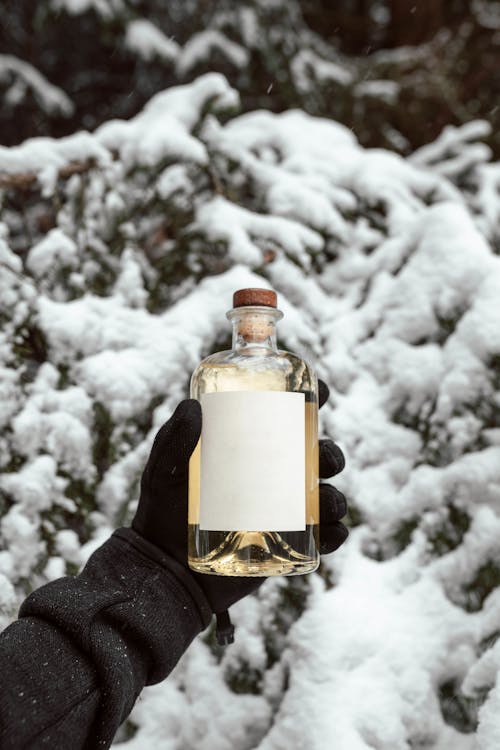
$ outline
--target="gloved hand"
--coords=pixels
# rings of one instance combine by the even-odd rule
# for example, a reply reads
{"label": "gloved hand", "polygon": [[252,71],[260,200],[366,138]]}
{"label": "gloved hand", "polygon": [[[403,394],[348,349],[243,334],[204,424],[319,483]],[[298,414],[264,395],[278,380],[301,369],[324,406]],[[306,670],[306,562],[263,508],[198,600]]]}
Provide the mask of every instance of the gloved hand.
{"label": "gloved hand", "polygon": [[[198,583],[214,613],[223,613],[232,604],[258,588],[266,578],[255,577],[230,577],[200,574],[188,569],[187,557],[188,462],[200,436],[202,421],[200,403],[193,399],[181,401],[173,415],[161,428],[156,436],[147,464],[142,475],[139,505],[131,528],[186,567]],[[328,554],[337,549],[348,537],[348,529],[338,520],[346,514],[346,502],[343,494],[330,485],[320,484],[320,554]],[[319,460],[319,473],[321,478],[328,478],[340,472],[345,466],[344,457],[339,447],[329,439],[320,441]],[[320,380],[319,397],[319,407],[324,404],[330,394],[326,385]]]}

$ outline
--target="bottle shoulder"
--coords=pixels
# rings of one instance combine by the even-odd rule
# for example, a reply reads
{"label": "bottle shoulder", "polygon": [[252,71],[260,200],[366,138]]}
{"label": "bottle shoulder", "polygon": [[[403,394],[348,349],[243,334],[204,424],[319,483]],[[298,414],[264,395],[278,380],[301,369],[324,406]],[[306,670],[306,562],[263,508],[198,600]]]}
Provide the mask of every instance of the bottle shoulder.
{"label": "bottle shoulder", "polygon": [[234,350],[226,350],[214,353],[201,360],[195,371],[213,366],[240,367],[245,369],[249,369],[263,365],[271,367],[284,368],[290,365],[294,366],[301,365],[312,371],[313,367],[308,361],[296,354],[285,350],[272,350],[240,351]]}
{"label": "bottle shoulder", "polygon": [[282,350],[245,351],[228,350],[212,354],[202,360],[192,375],[191,384],[191,396],[197,398],[201,393],[222,390],[273,390],[317,392],[317,381],[315,373],[310,364],[296,354]]}

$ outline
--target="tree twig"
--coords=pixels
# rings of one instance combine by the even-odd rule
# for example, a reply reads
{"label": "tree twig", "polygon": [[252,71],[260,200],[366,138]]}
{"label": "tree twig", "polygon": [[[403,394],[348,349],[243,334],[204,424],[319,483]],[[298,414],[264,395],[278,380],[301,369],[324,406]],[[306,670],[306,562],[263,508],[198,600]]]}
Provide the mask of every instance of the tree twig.
{"label": "tree twig", "polygon": [[[30,190],[35,188],[38,181],[38,176],[35,172],[15,173],[0,172],[0,188],[11,188],[22,191]],[[70,162],[59,169],[58,174],[58,179],[68,179],[71,175],[85,173],[97,165],[94,159],[89,159],[85,161]]]}

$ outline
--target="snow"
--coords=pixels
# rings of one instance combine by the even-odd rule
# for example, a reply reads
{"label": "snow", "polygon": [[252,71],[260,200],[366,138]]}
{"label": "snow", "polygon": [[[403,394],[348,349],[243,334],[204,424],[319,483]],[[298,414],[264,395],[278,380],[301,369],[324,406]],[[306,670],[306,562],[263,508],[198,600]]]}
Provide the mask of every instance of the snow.
{"label": "snow", "polygon": [[27,91],[31,91],[42,111],[51,114],[57,114],[64,117],[70,117],[74,111],[74,104],[63,90],[49,82],[38,70],[28,63],[10,55],[0,55],[0,81],[5,81],[14,76],[14,80],[5,94],[5,102],[11,106],[16,106],[25,98]]}
{"label": "snow", "polygon": [[77,256],[78,252],[76,244],[59,229],[56,228],[49,231],[47,235],[38,243],[31,248],[28,255],[26,265],[30,272],[37,278],[42,278],[50,272],[56,265],[63,269],[77,267]]}
{"label": "snow", "polygon": [[216,240],[221,239],[227,241],[229,253],[235,263],[259,264],[261,253],[253,239],[260,239],[264,246],[266,242],[273,243],[286,247],[291,255],[301,262],[307,265],[309,260],[307,253],[307,249],[318,250],[322,247],[321,237],[315,232],[297,222],[279,217],[262,216],[238,206],[222,197],[216,197],[201,208],[197,215],[196,225],[209,239]]}
{"label": "snow", "polygon": [[[92,420],[92,404],[86,392],[80,387],[70,387],[60,391],[57,387],[58,371],[47,362],[40,369],[25,404],[12,421],[13,444],[18,453],[30,459],[45,451],[59,462],[61,467],[79,477],[89,476],[91,455],[91,441],[90,428]],[[46,502],[51,502],[49,497]]]}
{"label": "snow", "polygon": [[104,19],[111,19],[119,9],[123,9],[122,0],[51,0],[52,7],[57,11],[64,10],[72,15],[79,15],[93,9],[97,13]]}
{"label": "snow", "polygon": [[80,543],[77,535],[74,531],[67,529],[58,532],[55,537],[55,543],[56,549],[63,559],[78,565],[82,563],[80,552]]}
{"label": "snow", "polygon": [[[442,720],[433,687],[447,667],[445,663],[451,651],[457,667],[464,671],[474,658],[473,650],[466,646],[470,636],[467,620],[460,612],[451,610],[439,587],[429,580],[408,581],[407,575],[417,560],[376,563],[359,554],[361,532],[354,535],[346,552],[338,585],[313,602],[290,635],[289,658],[293,660],[294,679],[281,704],[277,722],[259,747],[263,750],[281,747],[284,739],[289,747],[299,748],[301,740],[296,731],[298,725],[308,734],[311,747],[320,748],[325,737],[334,738],[337,748],[409,748],[408,735],[415,741],[438,747],[442,730]],[[318,684],[324,685],[321,693],[312,687]],[[286,729],[283,739],[283,724],[287,718]]]}
{"label": "snow", "polygon": [[498,720],[498,714],[500,707],[500,685],[497,677],[497,683],[490,693],[486,701],[480,710],[479,715],[479,726],[476,738],[477,745],[475,746],[483,750],[495,750],[500,740],[500,726]]}
{"label": "snow", "polygon": [[314,79],[320,83],[329,82],[334,82],[344,87],[352,83],[353,77],[351,72],[339,64],[324,59],[311,50],[303,49],[295,55],[291,63],[291,69],[296,85],[299,90],[306,91],[311,88],[310,72],[314,72]]}
{"label": "snow", "polygon": [[498,7],[498,3],[485,2],[485,0],[476,0],[473,7],[474,14],[480,24],[486,28],[495,29],[500,29],[500,8]]}
{"label": "snow", "polygon": [[486,144],[475,142],[479,139],[485,138],[491,133],[491,125],[485,121],[477,120],[467,123],[459,128],[450,125],[445,127],[439,137],[432,144],[428,144],[415,151],[410,157],[411,162],[420,165],[432,165],[435,172],[450,177],[467,172],[471,165],[478,167],[482,164],[486,164],[491,158],[491,150]]}
{"label": "snow", "polygon": [[177,59],[177,71],[180,76],[184,76],[200,62],[205,62],[206,60],[214,50],[220,54],[231,64],[237,68],[243,69],[248,65],[249,59],[249,54],[248,50],[230,39],[226,35],[215,29],[208,29],[204,31],[192,34],[182,49]]}
{"label": "snow", "polygon": [[389,80],[368,80],[357,84],[355,87],[355,94],[362,97],[372,97],[385,102],[388,104],[393,104],[397,101],[400,90],[400,86],[397,82]]}
{"label": "snow", "polygon": [[[142,750],[155,744],[173,750],[199,750],[358,749],[497,750],[499,739],[499,588],[475,582],[483,566],[500,566],[500,450],[498,402],[500,260],[493,250],[498,234],[500,173],[481,141],[488,133],[481,122],[449,130],[407,159],[386,151],[362,149],[347,127],[297,111],[229,116],[239,98],[220,75],[212,74],[160,93],[135,117],[62,139],[36,139],[0,152],[0,169],[12,175],[34,172],[45,190],[43,200],[54,207],[55,228],[34,234],[24,253],[14,252],[18,228],[6,218],[0,232],[0,358],[1,488],[0,615],[6,625],[25,593],[25,580],[35,586],[75,569],[135,511],[140,475],[156,432],[186,392],[189,376],[201,358],[228,337],[226,314],[234,289],[259,285],[276,288],[285,317],[278,326],[283,345],[307,357],[331,387],[331,398],[321,411],[321,429],[340,443],[347,455],[347,469],[335,480],[360,518],[347,543],[308,579],[275,579],[232,608],[238,640],[221,654],[205,634],[196,640],[167,681],[146,689],[130,717],[137,733],[122,743],[124,750]],[[446,716],[439,690],[451,682],[457,694],[480,705],[477,732],[457,731]],[[86,174],[58,180],[61,168],[86,159],[95,164]],[[453,512],[464,515],[463,529],[449,519]],[[235,676],[249,687],[235,689]]]}
{"label": "snow", "polygon": [[143,111],[129,121],[111,121],[101,126],[96,133],[99,142],[111,150],[118,150],[122,163],[129,169],[139,166],[151,167],[165,159],[193,161],[204,165],[207,158],[205,146],[189,132],[200,118],[200,112],[210,100],[213,106],[232,106],[237,100],[223,77],[214,73],[199,78],[191,88],[183,87],[176,87],[156,95],[148,103]]}
{"label": "snow", "polygon": [[174,40],[167,37],[149,20],[144,18],[133,20],[128,24],[125,37],[125,45],[131,50],[139,54],[142,59],[149,61],[157,57],[167,60],[175,60],[179,53],[180,47]]}
{"label": "snow", "polygon": [[98,134],[101,140],[110,150],[114,149],[118,150],[121,160],[128,169],[140,166],[151,167],[161,160],[179,158],[201,163],[206,162],[206,153],[202,145],[181,126],[175,117],[167,113],[161,121],[154,114],[152,119],[146,111],[129,121],[113,121],[105,124],[99,128]]}
{"label": "snow", "polygon": [[166,168],[160,176],[157,182],[157,189],[160,196],[164,199],[168,198],[178,191],[182,191],[189,192],[191,185],[187,170],[184,165],[175,164]]}
{"label": "snow", "polygon": [[206,160],[206,150],[203,144],[189,133],[209,101],[214,109],[234,106],[238,103],[237,94],[229,86],[223,77],[214,73],[201,77],[188,89],[184,87],[175,87],[153,97],[143,111],[129,121],[115,120],[104,124],[93,134],[82,132],[57,140],[46,138],[33,138],[18,146],[12,148],[0,147],[0,171],[10,174],[23,173],[34,173],[49,194],[54,189],[58,171],[64,167],[75,162],[94,162],[101,167],[110,164],[113,158],[113,153],[117,151],[124,166],[128,169],[138,166],[152,166],[164,159],[183,159],[204,164]]}
{"label": "snow", "polygon": [[7,572],[12,583],[16,583],[21,579],[29,577],[45,550],[45,544],[39,539],[36,522],[29,519],[20,505],[15,505],[3,516],[0,527],[3,544],[7,549],[1,565]]}
{"label": "snow", "polygon": [[48,581],[52,581],[64,576],[66,572],[66,567],[65,562],[63,558],[58,556],[51,556],[44,569],[44,575]]}
{"label": "snow", "polygon": [[83,131],[58,140],[41,137],[29,139],[19,146],[9,148],[0,146],[0,171],[8,174],[27,173],[36,175],[40,183],[45,189],[46,194],[50,194],[54,189],[59,170],[74,162],[94,162],[101,165],[109,162],[110,154],[88,133]]}
{"label": "snow", "polygon": [[[259,151],[263,146],[274,147],[289,166],[302,166],[303,160],[309,158],[309,168],[316,165],[316,161],[324,161],[325,151],[329,154],[339,155],[342,150],[351,152],[349,156],[356,154],[359,148],[355,138],[351,131],[341,124],[321,118],[312,118],[300,110],[293,110],[276,115],[266,111],[261,110],[242,115],[227,123],[221,132],[221,146],[225,149],[238,147],[259,155]],[[307,128],[307,139],[303,136]],[[333,162],[330,156],[327,162]]]}
{"label": "snow", "polygon": [[101,298],[88,295],[72,302],[60,303],[44,298],[40,299],[40,322],[47,334],[55,362],[75,362],[74,367],[84,393],[105,404],[115,420],[138,416],[157,395],[164,393],[165,383],[178,383],[181,373],[194,369],[201,356],[205,338],[215,325],[221,330],[226,326],[225,314],[232,291],[238,287],[255,285],[260,279],[242,266],[236,266],[215,281],[210,278],[201,283],[194,294],[177,303],[162,315],[151,315],[146,311],[125,306],[119,296]]}
{"label": "snow", "polygon": [[246,48],[253,48],[258,46],[259,38],[259,29],[255,9],[251,7],[239,7],[239,13],[240,31],[244,44]]}
{"label": "snow", "polygon": [[135,256],[134,251],[130,248],[126,248],[120,260],[121,270],[113,289],[113,293],[126,304],[133,308],[136,307],[144,307],[147,299],[147,293],[144,288],[141,267]]}

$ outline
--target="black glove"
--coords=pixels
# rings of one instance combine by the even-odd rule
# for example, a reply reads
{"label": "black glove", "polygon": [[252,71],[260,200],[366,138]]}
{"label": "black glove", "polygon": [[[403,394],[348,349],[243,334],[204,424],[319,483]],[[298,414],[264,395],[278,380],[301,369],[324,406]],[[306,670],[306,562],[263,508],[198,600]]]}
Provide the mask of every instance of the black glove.
{"label": "black glove", "polygon": [[[181,401],[170,419],[161,428],[156,436],[149,458],[141,479],[141,490],[138,508],[131,525],[134,530],[180,563],[188,570],[203,591],[214,613],[219,615],[227,610],[232,604],[258,588],[266,579],[257,577],[230,577],[200,574],[188,569],[187,540],[188,471],[189,459],[200,437],[202,420],[200,403],[194,399]],[[347,538],[349,530],[338,520],[346,514],[346,502],[344,496],[332,486],[321,484],[320,489],[320,554],[327,554],[337,549]],[[319,471],[321,478],[331,477],[341,471],[345,464],[344,457],[339,447],[330,440],[320,440]],[[329,394],[327,386],[320,380],[319,397],[319,407],[323,405]]]}

